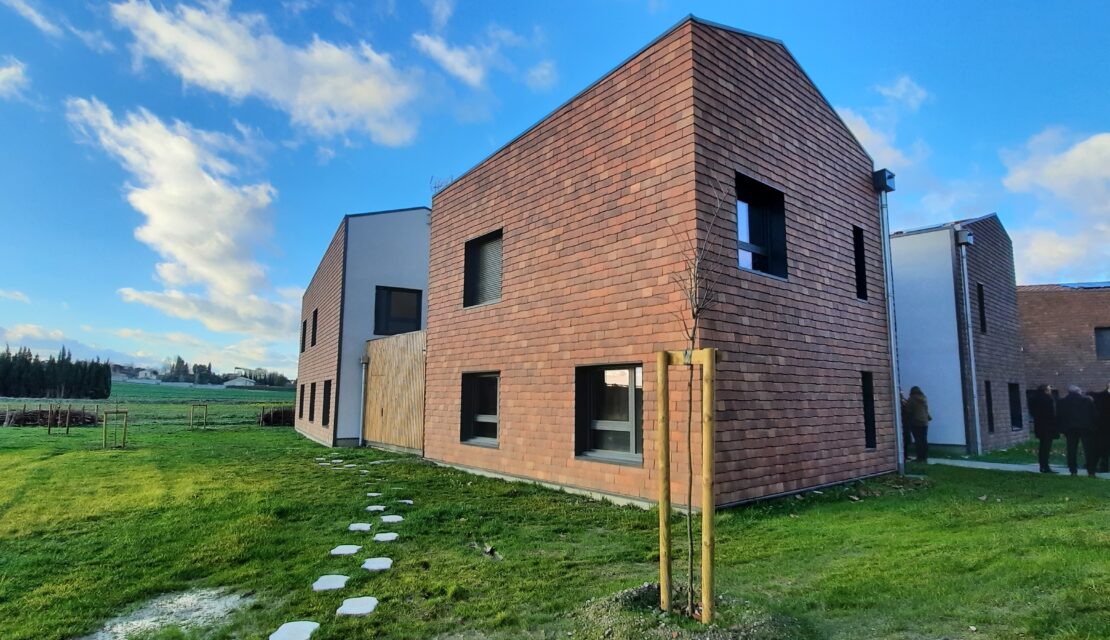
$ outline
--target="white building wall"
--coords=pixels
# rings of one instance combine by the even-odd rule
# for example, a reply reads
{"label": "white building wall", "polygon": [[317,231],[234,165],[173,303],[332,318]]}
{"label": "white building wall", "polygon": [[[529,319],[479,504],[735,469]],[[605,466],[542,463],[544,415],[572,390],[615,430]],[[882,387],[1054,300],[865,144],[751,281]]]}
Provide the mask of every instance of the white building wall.
{"label": "white building wall", "polygon": [[374,335],[375,287],[383,286],[423,290],[421,330],[426,327],[429,250],[429,211],[426,207],[389,212],[349,216],[348,225],[338,399],[336,422],[336,436],[339,441],[358,439],[361,433],[362,371],[361,360],[365,352],[365,341],[379,336]]}
{"label": "white building wall", "polygon": [[966,438],[963,408],[964,404],[961,371],[954,271],[954,239],[950,228],[892,236],[891,247],[900,385],[906,395],[912,386],[919,386],[927,395],[932,419],[929,430],[929,443],[965,446]]}

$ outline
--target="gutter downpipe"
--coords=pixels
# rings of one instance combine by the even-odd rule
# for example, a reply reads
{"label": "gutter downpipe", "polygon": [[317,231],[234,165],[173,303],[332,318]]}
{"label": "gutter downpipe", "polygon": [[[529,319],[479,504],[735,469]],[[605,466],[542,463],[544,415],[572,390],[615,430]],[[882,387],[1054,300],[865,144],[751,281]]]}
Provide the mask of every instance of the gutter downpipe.
{"label": "gutter downpipe", "polygon": [[982,455],[982,444],[979,405],[979,399],[970,301],[969,280],[967,262],[967,246],[974,241],[970,231],[965,229],[960,225],[956,225],[954,230],[956,234],[956,242],[959,247],[961,273],[964,298],[965,330],[968,348],[968,358],[969,374],[973,412],[973,438],[975,450],[975,455]]}
{"label": "gutter downpipe", "polygon": [[893,290],[893,271],[891,259],[891,248],[888,212],[887,189],[879,189],[881,230],[883,241],[884,288],[887,306],[889,353],[891,367],[893,411],[894,415],[896,462],[899,475],[905,475],[905,456],[903,434],[904,425],[902,425],[900,380],[897,353],[897,331]]}
{"label": "gutter downpipe", "polygon": [[360,360],[361,370],[360,405],[360,417],[359,422],[360,426],[358,440],[360,448],[364,446],[365,421],[366,409],[365,405],[366,395],[366,383],[369,360],[368,356],[364,354]]}

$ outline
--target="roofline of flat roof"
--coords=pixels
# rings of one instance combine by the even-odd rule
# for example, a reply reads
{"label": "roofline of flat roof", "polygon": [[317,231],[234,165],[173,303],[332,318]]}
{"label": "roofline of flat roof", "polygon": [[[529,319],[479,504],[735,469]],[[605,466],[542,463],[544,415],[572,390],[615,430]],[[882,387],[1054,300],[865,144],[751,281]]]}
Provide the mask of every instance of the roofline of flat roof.
{"label": "roofline of flat roof", "polygon": [[378,215],[422,210],[431,212],[430,208],[426,206],[417,206],[415,207],[410,207],[375,211],[345,214],[344,218],[346,219]]}

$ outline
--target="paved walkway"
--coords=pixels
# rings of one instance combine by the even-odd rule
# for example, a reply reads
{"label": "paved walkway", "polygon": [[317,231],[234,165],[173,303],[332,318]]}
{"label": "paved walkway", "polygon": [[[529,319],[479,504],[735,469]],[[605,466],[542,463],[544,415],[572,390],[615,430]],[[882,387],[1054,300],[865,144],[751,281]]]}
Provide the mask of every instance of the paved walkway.
{"label": "paved walkway", "polygon": [[[1008,464],[958,459],[938,458],[930,458],[927,463],[967,468],[1016,472],[1039,473],[1039,465],[1035,463],[1027,464]],[[1051,465],[1052,469],[1063,475],[1068,475],[1069,471],[1066,466]],[[1100,479],[1110,479],[1110,474],[1102,473],[1096,475]],[[1081,468],[1080,475],[1085,477],[1087,472]]]}

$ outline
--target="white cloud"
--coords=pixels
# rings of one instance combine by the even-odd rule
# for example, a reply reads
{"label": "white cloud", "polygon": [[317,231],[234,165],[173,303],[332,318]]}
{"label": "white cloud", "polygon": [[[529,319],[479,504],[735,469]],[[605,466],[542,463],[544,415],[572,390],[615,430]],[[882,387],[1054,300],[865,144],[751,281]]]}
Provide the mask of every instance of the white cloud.
{"label": "white cloud", "polygon": [[356,47],[335,44],[316,37],[304,46],[290,45],[273,34],[262,14],[231,13],[227,2],[211,2],[199,7],[187,6],[161,10],[138,0],[131,0],[110,6],[114,20],[136,37],[132,49],[137,64],[147,58],[159,61],[187,83],[239,100],[249,97],[261,98],[289,114],[293,123],[325,138],[358,130],[367,133],[377,144],[400,145],[413,140],[417,123],[407,107],[419,90],[411,73],[399,72],[388,55],[377,52],[363,41]]}
{"label": "white cloud", "polygon": [[548,90],[554,86],[558,80],[558,73],[554,62],[550,60],[544,60],[534,66],[527,71],[525,78],[526,83],[533,91],[544,91]]}
{"label": "white cloud", "polygon": [[5,299],[23,303],[26,304],[30,304],[30,299],[25,293],[15,290],[0,290],[0,299]]}
{"label": "white cloud", "polygon": [[146,365],[153,364],[155,361],[138,353],[128,353],[82,342],[66,336],[63,331],[32,324],[19,324],[8,328],[0,327],[0,345],[5,345],[13,349],[27,347],[36,355],[45,358],[56,355],[64,345],[76,360],[92,360],[98,358],[102,361],[109,361],[119,363],[137,363]]}
{"label": "white cloud", "polygon": [[417,48],[442,67],[445,71],[471,86],[476,88],[482,86],[487,70],[488,53],[474,46],[455,47],[449,44],[440,36],[418,33],[413,35],[413,40]]}
{"label": "white cloud", "polygon": [[205,347],[209,344],[189,334],[179,332],[168,332],[164,333],[152,332],[134,328],[121,328],[110,331],[113,335],[127,339],[148,343],[155,343],[173,345],[197,347]]}
{"label": "white cloud", "polygon": [[454,11],[454,0],[424,0],[425,5],[431,15],[433,28],[438,31],[443,29],[449,21]]}
{"label": "white cloud", "polygon": [[892,84],[876,86],[875,90],[892,101],[906,106],[911,111],[916,111],[920,106],[931,95],[907,75],[900,75]]}
{"label": "white cloud", "polygon": [[30,324],[19,324],[5,330],[3,334],[5,342],[10,343],[20,343],[28,339],[47,339],[60,341],[64,339],[64,333],[58,329],[50,330],[38,325]]}
{"label": "white cloud", "polygon": [[1001,155],[1008,171],[1002,183],[1010,192],[1035,194],[1045,208],[1054,211],[1052,228],[1019,228],[1014,235],[1019,281],[1071,280],[1110,280],[1110,132],[1098,133],[1085,138],[1076,137],[1059,128],[1049,128],[1029,139],[1022,149],[1003,151]]}
{"label": "white cloud", "polygon": [[298,315],[296,305],[263,297],[258,293],[271,290],[263,265],[254,259],[252,250],[259,237],[269,233],[270,219],[269,205],[276,193],[269,183],[242,184],[234,182],[236,168],[220,154],[238,150],[243,143],[222,134],[198,130],[178,120],[169,125],[142,108],[119,119],[98,99],[67,99],[67,117],[76,129],[119,161],[134,181],[125,187],[129,204],[144,216],[144,224],[135,230],[135,237],[159,253],[163,261],[156,265],[157,278],[166,286],[163,291],[141,291],[127,286],[118,292],[125,301],[146,304],[174,317],[197,320],[212,330],[283,339],[295,334]]}
{"label": "white cloud", "polygon": [[23,92],[29,84],[29,78],[26,72],[26,65],[15,57],[4,56],[0,58],[0,99],[10,99],[22,96]]}
{"label": "white cloud", "polygon": [[83,30],[71,25],[67,25],[68,30],[90,49],[98,53],[103,53],[116,50],[113,44],[100,30]]}
{"label": "white cloud", "polygon": [[15,11],[24,18],[30,22],[44,34],[56,38],[61,38],[65,34],[60,26],[43,15],[30,0],[0,0],[1,3],[7,6]]}
{"label": "white cloud", "polygon": [[884,167],[897,170],[910,164],[910,159],[903,151],[896,146],[893,133],[879,130],[872,126],[867,119],[852,109],[838,107],[837,111],[844,122],[872,157],[876,167]]}

